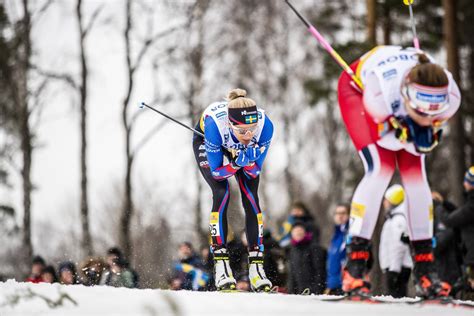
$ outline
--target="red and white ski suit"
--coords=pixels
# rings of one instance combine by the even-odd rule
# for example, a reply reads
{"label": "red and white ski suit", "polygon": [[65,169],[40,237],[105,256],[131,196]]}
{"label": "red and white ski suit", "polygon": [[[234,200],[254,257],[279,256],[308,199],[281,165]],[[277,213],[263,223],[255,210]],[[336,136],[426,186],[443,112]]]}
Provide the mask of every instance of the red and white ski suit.
{"label": "red and white ski suit", "polygon": [[[418,58],[416,51],[411,48],[405,49],[398,46],[378,46],[367,53],[350,66],[365,86],[362,94],[352,87],[350,76],[343,72],[338,83],[338,99],[342,116],[348,132],[364,164],[365,175],[358,185],[353,196],[351,207],[351,223],[349,232],[350,236],[371,239],[378,215],[383,196],[397,166],[399,171],[406,194],[408,231],[411,241],[431,239],[433,234],[433,208],[430,189],[425,172],[425,154],[418,154],[412,142],[401,143],[395,136],[395,132],[387,128],[386,119],[392,115],[403,116],[407,115],[400,92],[402,83],[411,68],[417,64]],[[433,118],[437,121],[443,122],[455,114],[460,104],[460,92],[450,73],[446,71],[449,79],[449,109]]]}

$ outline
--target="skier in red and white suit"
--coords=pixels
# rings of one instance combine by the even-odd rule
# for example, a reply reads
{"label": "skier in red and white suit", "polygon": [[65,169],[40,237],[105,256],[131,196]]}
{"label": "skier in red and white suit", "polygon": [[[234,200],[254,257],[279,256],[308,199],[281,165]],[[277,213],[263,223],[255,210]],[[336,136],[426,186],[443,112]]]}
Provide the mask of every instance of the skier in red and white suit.
{"label": "skier in red and white suit", "polygon": [[355,88],[350,76],[345,73],[341,75],[338,85],[338,98],[342,116],[349,134],[364,164],[365,175],[358,185],[353,196],[351,207],[351,220],[347,251],[347,264],[344,271],[343,288],[346,292],[369,292],[370,284],[367,279],[367,261],[369,257],[370,240],[374,230],[383,196],[397,166],[406,192],[407,208],[407,220],[413,256],[415,281],[418,295],[426,297],[449,295],[449,285],[440,282],[434,270],[432,245],[433,229],[433,206],[424,164],[425,156],[439,143],[444,122],[458,111],[460,103],[460,92],[450,73],[435,63],[432,58],[418,50],[396,46],[378,46],[367,53],[355,62],[351,66],[364,85],[363,94]]}

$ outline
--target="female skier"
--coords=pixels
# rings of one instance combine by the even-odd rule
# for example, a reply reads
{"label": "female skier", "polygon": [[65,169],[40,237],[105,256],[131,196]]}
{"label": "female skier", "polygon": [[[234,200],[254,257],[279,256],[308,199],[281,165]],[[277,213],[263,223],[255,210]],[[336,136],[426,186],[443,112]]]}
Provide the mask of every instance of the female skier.
{"label": "female skier", "polygon": [[230,195],[228,178],[235,176],[238,182],[245,212],[246,233],[248,242],[249,260],[249,277],[252,290],[257,291],[270,291],[272,284],[266,277],[263,267],[263,218],[258,196],[259,177],[273,134],[273,125],[262,109],[256,106],[256,101],[246,97],[246,91],[241,89],[235,89],[229,92],[226,101],[211,103],[203,113],[196,129],[204,133],[204,137],[195,134],[193,141],[194,154],[202,175],[211,188],[213,195],[213,203],[210,220],[210,229],[212,240],[211,249],[213,253],[215,262],[215,287],[220,290],[235,289],[236,283],[229,264],[229,258],[226,247],[227,228],[227,210]]}
{"label": "female skier", "polygon": [[350,76],[345,73],[341,75],[338,85],[338,99],[343,119],[349,134],[364,164],[365,175],[358,185],[353,196],[351,207],[351,221],[347,249],[347,264],[344,271],[343,288],[347,293],[368,293],[371,285],[366,277],[370,243],[383,196],[397,166],[406,192],[407,208],[407,221],[414,265],[414,279],[418,296],[427,297],[447,296],[450,290],[449,285],[441,282],[434,271],[432,242],[433,232],[433,209],[430,190],[425,171],[424,158],[440,141],[443,123],[456,113],[460,104],[460,92],[450,73],[435,63],[426,54],[411,48],[406,49],[398,46],[379,46],[370,51],[350,66],[365,86],[363,93],[354,88]]}

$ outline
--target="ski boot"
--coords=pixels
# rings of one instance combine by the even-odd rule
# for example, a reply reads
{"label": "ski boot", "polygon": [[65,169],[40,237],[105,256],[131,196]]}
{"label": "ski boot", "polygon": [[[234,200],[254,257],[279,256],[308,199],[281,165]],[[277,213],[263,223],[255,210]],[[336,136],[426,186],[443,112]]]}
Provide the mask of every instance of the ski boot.
{"label": "ski boot", "polygon": [[451,288],[449,284],[440,280],[434,266],[434,258],[432,246],[432,239],[415,241],[411,242],[412,248],[412,255],[414,263],[414,278],[416,294],[421,297],[427,299],[444,298],[448,298]]}
{"label": "ski boot", "polygon": [[249,251],[249,258],[248,256],[249,264],[249,276],[251,288],[254,292],[271,292],[272,288],[272,284],[270,280],[266,277],[265,272],[263,266],[264,260],[262,251],[256,250],[254,251]]}
{"label": "ski boot", "polygon": [[370,250],[369,240],[358,237],[352,237],[347,245],[347,262],[343,272],[343,282],[342,289],[349,295],[356,295],[362,296],[370,294],[370,283],[367,276],[367,265],[370,255]]}
{"label": "ski boot", "polygon": [[232,290],[236,290],[236,281],[233,276],[229,261],[229,257],[226,248],[220,248],[213,251],[214,259],[215,286],[218,291]]}

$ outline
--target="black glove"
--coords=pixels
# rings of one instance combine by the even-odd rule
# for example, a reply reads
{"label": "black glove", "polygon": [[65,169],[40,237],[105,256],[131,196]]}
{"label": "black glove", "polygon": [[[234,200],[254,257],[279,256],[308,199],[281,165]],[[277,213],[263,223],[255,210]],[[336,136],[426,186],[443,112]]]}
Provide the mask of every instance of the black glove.
{"label": "black glove", "polygon": [[406,233],[402,233],[401,237],[400,235],[400,241],[401,239],[402,243],[409,245],[410,241],[409,237]]}

